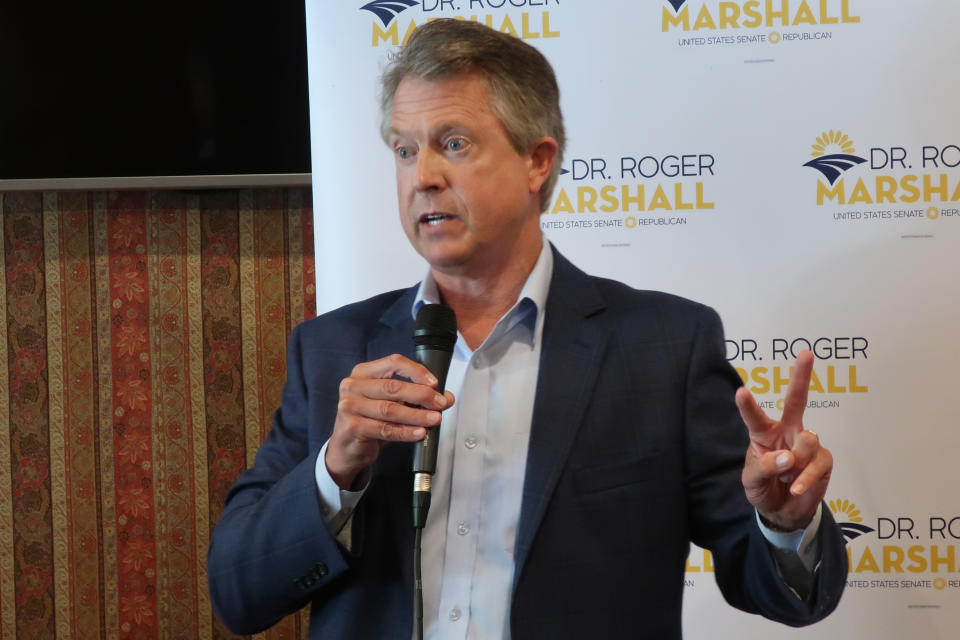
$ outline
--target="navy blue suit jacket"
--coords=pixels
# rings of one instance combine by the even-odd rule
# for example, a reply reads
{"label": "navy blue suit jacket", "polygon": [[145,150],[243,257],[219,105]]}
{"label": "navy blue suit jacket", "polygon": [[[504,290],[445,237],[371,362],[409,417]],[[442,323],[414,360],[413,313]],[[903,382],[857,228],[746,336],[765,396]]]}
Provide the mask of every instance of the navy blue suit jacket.
{"label": "navy blue suit jacket", "polygon": [[[684,569],[690,541],[712,550],[718,584],[731,605],[792,625],[808,624],[827,615],[838,603],[846,575],[846,557],[838,528],[825,507],[820,533],[822,556],[813,596],[802,602],[782,582],[739,482],[748,436],[732,400],[740,381],[725,359],[721,322],[712,309],[671,295],[634,290],[618,282],[587,276],[555,251],[515,555],[516,567],[510,619],[512,638],[680,638]],[[311,638],[410,638],[412,621],[411,445],[388,444],[374,468],[371,483],[353,517],[350,552],[326,531],[320,511],[314,475],[315,456],[330,434],[337,409],[339,383],[357,363],[396,353],[411,355],[413,288],[384,294],[302,323],[290,336],[285,392],[272,429],[251,467],[234,484],[212,538],[208,560],[210,587],[216,613],[235,631],[250,634],[311,603]]]}

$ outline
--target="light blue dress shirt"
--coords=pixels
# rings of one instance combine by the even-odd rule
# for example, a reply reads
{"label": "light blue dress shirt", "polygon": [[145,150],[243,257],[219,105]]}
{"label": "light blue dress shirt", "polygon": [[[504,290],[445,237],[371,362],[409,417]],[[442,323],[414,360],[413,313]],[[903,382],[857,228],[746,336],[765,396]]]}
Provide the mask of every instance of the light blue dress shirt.
{"label": "light blue dress shirt", "polygon": [[[499,320],[490,334],[474,352],[459,335],[446,382],[458,401],[444,415],[440,431],[438,472],[433,479],[433,502],[423,537],[424,565],[425,639],[508,638],[509,604],[514,572],[514,551],[540,357],[544,310],[553,268],[553,254],[547,241],[515,304]],[[441,301],[434,280],[429,276],[422,282],[414,308]]]}

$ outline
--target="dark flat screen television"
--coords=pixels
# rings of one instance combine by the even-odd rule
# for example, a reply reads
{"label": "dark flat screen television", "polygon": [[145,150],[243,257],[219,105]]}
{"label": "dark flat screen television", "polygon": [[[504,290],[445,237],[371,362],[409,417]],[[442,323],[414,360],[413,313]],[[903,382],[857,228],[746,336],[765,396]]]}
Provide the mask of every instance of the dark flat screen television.
{"label": "dark flat screen television", "polygon": [[29,181],[49,181],[54,189],[61,180],[107,180],[139,177],[168,179],[166,186],[191,185],[200,177],[220,176],[237,185],[261,176],[273,176],[276,183],[309,183],[310,151],[304,0],[199,2],[108,3],[4,3],[0,15],[0,190]]}

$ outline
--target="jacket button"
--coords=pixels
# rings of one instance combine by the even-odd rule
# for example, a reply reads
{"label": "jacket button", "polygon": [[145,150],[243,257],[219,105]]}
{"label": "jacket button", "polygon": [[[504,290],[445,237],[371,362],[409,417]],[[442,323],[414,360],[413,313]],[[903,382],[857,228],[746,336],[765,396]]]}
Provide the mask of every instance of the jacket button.
{"label": "jacket button", "polygon": [[327,575],[328,569],[326,565],[322,562],[314,565],[313,569],[313,573],[318,579],[323,577]]}

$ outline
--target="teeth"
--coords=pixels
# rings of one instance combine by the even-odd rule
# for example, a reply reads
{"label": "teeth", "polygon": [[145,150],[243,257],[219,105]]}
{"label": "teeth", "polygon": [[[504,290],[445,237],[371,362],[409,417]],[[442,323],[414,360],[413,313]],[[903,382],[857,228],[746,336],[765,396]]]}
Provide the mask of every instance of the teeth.
{"label": "teeth", "polygon": [[424,217],[423,222],[429,225],[437,225],[439,224],[449,217],[449,216],[441,214],[437,214],[433,215],[429,215]]}

